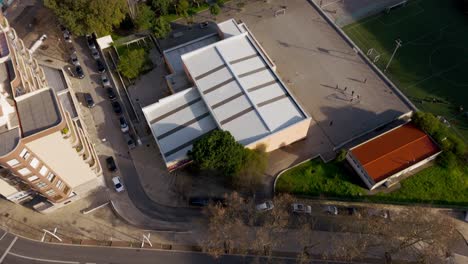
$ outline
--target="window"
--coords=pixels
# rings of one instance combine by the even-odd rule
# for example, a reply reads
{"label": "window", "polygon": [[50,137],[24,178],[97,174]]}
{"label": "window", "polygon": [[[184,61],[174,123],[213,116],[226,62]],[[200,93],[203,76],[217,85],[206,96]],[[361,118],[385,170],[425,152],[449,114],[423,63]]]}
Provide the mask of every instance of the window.
{"label": "window", "polygon": [[47,177],[47,178],[49,182],[53,182],[55,178],[55,175],[54,174],[50,172]]}
{"label": "window", "polygon": [[64,184],[63,183],[61,180],[59,180],[56,185],[58,189],[60,189],[61,190]]}
{"label": "window", "polygon": [[20,163],[19,162],[19,161],[15,159],[11,159],[13,160],[7,161],[7,164],[12,167]]}
{"label": "window", "polygon": [[19,170],[18,169],[18,173],[22,175],[23,176],[25,176],[31,173],[31,171],[27,168],[23,168]]}
{"label": "window", "polygon": [[34,168],[37,168],[39,165],[39,160],[37,158],[33,158],[31,162],[30,161],[30,165]]}
{"label": "window", "polygon": [[48,196],[52,196],[56,194],[56,192],[52,189],[49,190],[44,193],[48,195]]}
{"label": "window", "polygon": [[43,166],[42,167],[40,170],[40,174],[43,176],[47,176],[46,175],[48,171],[47,167]]}
{"label": "window", "polygon": [[46,187],[48,185],[44,182],[40,181],[36,183],[36,186],[41,189],[42,188]]}
{"label": "window", "polygon": [[29,152],[27,149],[23,149],[20,154],[20,157],[24,159],[25,160],[27,160],[31,154]]}
{"label": "window", "polygon": [[35,175],[34,175],[30,177],[29,176],[28,181],[32,182],[38,179],[40,179]]}

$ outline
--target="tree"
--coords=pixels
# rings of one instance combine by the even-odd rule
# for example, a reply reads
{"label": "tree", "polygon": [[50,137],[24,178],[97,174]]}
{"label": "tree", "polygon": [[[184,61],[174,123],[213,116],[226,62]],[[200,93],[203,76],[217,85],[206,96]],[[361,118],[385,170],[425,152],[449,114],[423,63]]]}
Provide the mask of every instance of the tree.
{"label": "tree", "polygon": [[266,169],[268,165],[268,155],[266,152],[266,145],[261,145],[253,150],[249,149],[245,149],[245,154],[244,163],[241,170],[238,174],[234,175],[232,180],[233,186],[240,190],[244,190],[251,193],[255,192],[262,183],[263,176]]}
{"label": "tree", "polygon": [[219,6],[224,6],[224,5],[226,2],[226,0],[216,0],[216,4]]}
{"label": "tree", "polygon": [[214,16],[220,15],[219,14],[221,11],[220,6],[216,3],[210,6],[210,13]]}
{"label": "tree", "polygon": [[139,49],[127,50],[120,58],[118,65],[118,71],[124,76],[130,79],[134,79],[140,75],[145,63],[147,59],[145,50],[141,48]]}
{"label": "tree", "polygon": [[190,7],[190,3],[186,0],[180,0],[178,3],[176,8],[179,15],[185,18],[189,17],[188,16],[188,11]]}
{"label": "tree", "polygon": [[167,37],[171,31],[171,26],[169,22],[163,17],[158,17],[155,21],[153,25],[153,31],[154,35],[158,38],[163,39]]}
{"label": "tree", "polygon": [[188,152],[188,156],[192,159],[195,165],[202,170],[212,170],[217,171],[226,176],[231,176],[237,174],[242,168],[245,158],[244,146],[238,143],[232,135],[227,131],[219,130],[215,130],[195,142],[191,151]]}
{"label": "tree", "polygon": [[140,4],[138,5],[137,14],[135,20],[135,24],[138,30],[146,30],[152,28],[155,19],[155,15],[154,13],[148,5],[144,4]]}
{"label": "tree", "polygon": [[169,12],[170,5],[171,5],[173,1],[171,0],[152,0],[151,4],[154,9],[159,12],[160,15],[167,15]]}
{"label": "tree", "polygon": [[433,114],[419,111],[413,115],[412,120],[416,125],[417,126],[426,132],[431,135],[435,134],[440,128],[441,127],[441,123]]}
{"label": "tree", "polygon": [[44,0],[45,6],[52,10],[63,24],[69,28],[75,35],[82,35],[94,32],[98,35],[103,36],[111,33],[114,26],[118,26],[125,18],[128,11],[128,6],[126,0]]}

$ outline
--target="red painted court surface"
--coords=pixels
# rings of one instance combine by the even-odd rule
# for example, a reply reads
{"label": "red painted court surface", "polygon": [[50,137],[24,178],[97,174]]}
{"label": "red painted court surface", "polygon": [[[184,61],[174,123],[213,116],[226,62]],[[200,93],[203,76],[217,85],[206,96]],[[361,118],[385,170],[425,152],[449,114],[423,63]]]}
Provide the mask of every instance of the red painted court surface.
{"label": "red painted court surface", "polygon": [[378,182],[406,168],[435,154],[440,151],[439,147],[434,143],[428,135],[414,125],[409,123],[362,144],[352,150],[353,155],[357,158],[372,179],[376,182]]}

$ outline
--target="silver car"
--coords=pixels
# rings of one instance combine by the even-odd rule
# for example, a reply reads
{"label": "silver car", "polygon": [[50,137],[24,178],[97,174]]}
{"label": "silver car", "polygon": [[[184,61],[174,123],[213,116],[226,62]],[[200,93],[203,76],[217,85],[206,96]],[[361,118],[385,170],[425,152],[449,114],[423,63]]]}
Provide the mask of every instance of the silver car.
{"label": "silver car", "polygon": [[311,214],[311,207],[310,205],[306,205],[299,203],[293,203],[292,205],[292,209],[293,213],[300,214]]}
{"label": "silver car", "polygon": [[256,210],[260,212],[268,211],[273,209],[274,207],[273,202],[271,201],[264,201],[266,202],[256,205]]}
{"label": "silver car", "polygon": [[102,74],[101,76],[101,80],[104,87],[110,87],[111,85],[109,80],[106,74]]}

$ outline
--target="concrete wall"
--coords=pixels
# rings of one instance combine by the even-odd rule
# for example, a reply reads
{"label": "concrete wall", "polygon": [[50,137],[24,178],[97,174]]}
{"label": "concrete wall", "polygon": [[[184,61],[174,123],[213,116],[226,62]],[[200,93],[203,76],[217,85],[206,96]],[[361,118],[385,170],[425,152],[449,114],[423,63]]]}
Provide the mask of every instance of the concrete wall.
{"label": "concrete wall", "polygon": [[246,146],[247,148],[254,149],[258,146],[262,144],[266,144],[266,151],[270,152],[279,148],[289,145],[306,137],[311,123],[311,117],[304,120],[286,128],[279,131],[261,139],[250,144]]}
{"label": "concrete wall", "polygon": [[346,159],[351,166],[352,166],[355,171],[360,177],[369,189],[372,189],[375,184],[375,183],[372,178],[368,175],[366,171],[357,160],[349,150],[346,156]]}

